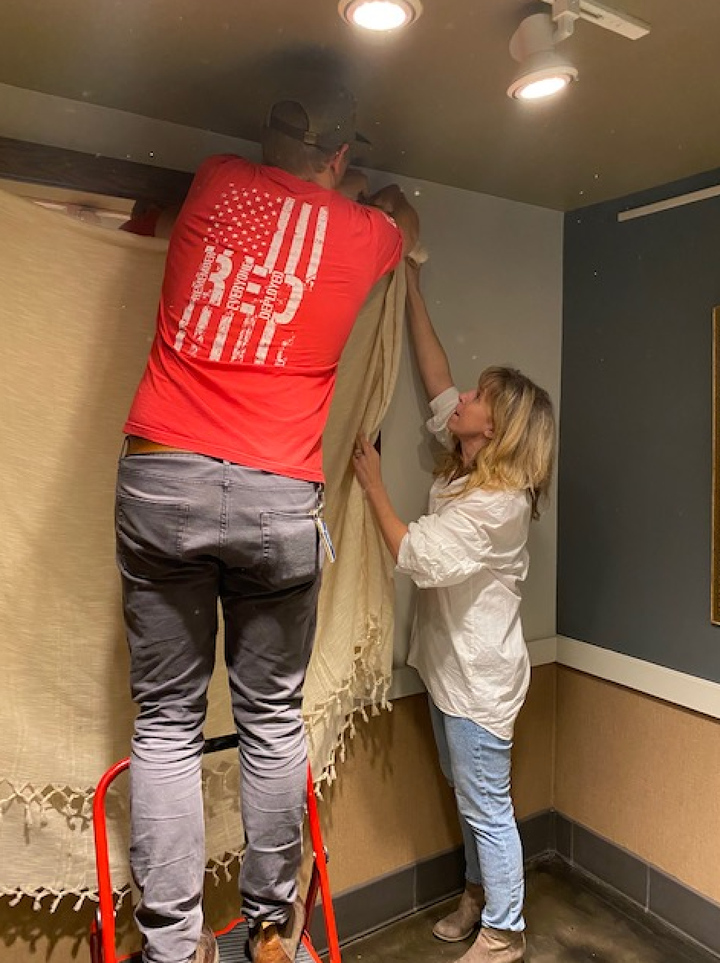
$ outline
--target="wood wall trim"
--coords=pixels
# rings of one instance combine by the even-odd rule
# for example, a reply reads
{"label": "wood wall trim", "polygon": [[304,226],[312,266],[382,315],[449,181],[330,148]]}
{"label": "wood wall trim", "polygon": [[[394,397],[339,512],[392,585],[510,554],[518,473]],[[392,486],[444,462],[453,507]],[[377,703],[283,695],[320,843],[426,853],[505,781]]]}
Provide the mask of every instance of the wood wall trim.
{"label": "wood wall trim", "polygon": [[170,204],[182,203],[193,177],[191,173],[40,144],[0,137],[0,178],[138,200],[149,200]]}

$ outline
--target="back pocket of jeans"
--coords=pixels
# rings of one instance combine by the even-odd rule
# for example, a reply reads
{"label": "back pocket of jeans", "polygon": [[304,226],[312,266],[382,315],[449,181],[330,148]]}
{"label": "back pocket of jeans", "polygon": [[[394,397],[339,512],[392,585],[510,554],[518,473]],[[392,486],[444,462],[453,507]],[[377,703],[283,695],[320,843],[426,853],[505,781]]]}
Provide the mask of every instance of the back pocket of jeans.
{"label": "back pocket of jeans", "polygon": [[189,504],[177,502],[159,502],[124,494],[118,494],[116,505],[117,555],[124,568],[133,574],[150,578],[162,575],[167,569],[168,561],[179,560],[183,554],[183,548],[189,513]]}
{"label": "back pocket of jeans", "polygon": [[317,529],[314,519],[306,514],[271,512],[264,512],[261,517],[263,544],[263,561],[268,581],[278,588],[311,582],[320,574],[320,564]]}

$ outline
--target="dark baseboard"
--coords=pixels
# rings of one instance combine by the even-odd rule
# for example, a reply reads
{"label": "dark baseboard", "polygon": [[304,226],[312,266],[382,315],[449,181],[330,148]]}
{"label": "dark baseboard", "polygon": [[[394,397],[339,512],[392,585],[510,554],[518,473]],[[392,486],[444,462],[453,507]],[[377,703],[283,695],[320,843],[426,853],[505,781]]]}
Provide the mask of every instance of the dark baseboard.
{"label": "dark baseboard", "polygon": [[614,843],[596,834],[559,813],[552,813],[555,824],[555,851],[558,856],[590,878],[599,881],[628,900],[637,909],[715,954],[720,956],[720,905],[711,900]]}
{"label": "dark baseboard", "polygon": [[[720,955],[720,906],[613,843],[554,811],[548,810],[518,822],[527,864],[548,857],[559,857],[592,880],[598,881],[661,924],[668,926],[712,952]],[[349,942],[459,893],[464,886],[464,861],[462,849],[458,848],[429,858],[337,895],[333,902],[340,944]],[[327,944],[322,913],[314,913],[311,929],[313,944],[318,952],[325,952]]]}

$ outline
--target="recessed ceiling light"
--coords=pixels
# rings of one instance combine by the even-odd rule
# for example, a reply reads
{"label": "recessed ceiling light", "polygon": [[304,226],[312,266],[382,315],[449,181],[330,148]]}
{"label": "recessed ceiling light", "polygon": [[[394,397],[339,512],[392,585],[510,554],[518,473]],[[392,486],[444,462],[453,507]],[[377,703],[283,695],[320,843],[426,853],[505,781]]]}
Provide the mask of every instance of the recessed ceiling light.
{"label": "recessed ceiling light", "polygon": [[418,18],[422,12],[422,5],[420,0],[339,0],[338,9],[342,18],[351,24],[373,31],[385,31],[397,29],[408,25]]}

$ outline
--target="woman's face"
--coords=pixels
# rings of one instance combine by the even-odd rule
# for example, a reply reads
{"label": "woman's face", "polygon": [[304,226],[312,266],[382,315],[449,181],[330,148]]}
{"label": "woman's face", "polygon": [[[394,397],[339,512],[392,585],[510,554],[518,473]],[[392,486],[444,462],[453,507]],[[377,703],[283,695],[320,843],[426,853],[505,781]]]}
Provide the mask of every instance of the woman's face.
{"label": "woman's face", "polygon": [[493,434],[493,420],[490,406],[483,393],[480,389],[476,388],[460,394],[459,400],[455,410],[448,421],[447,427],[464,445],[471,443],[478,450],[489,442]]}

